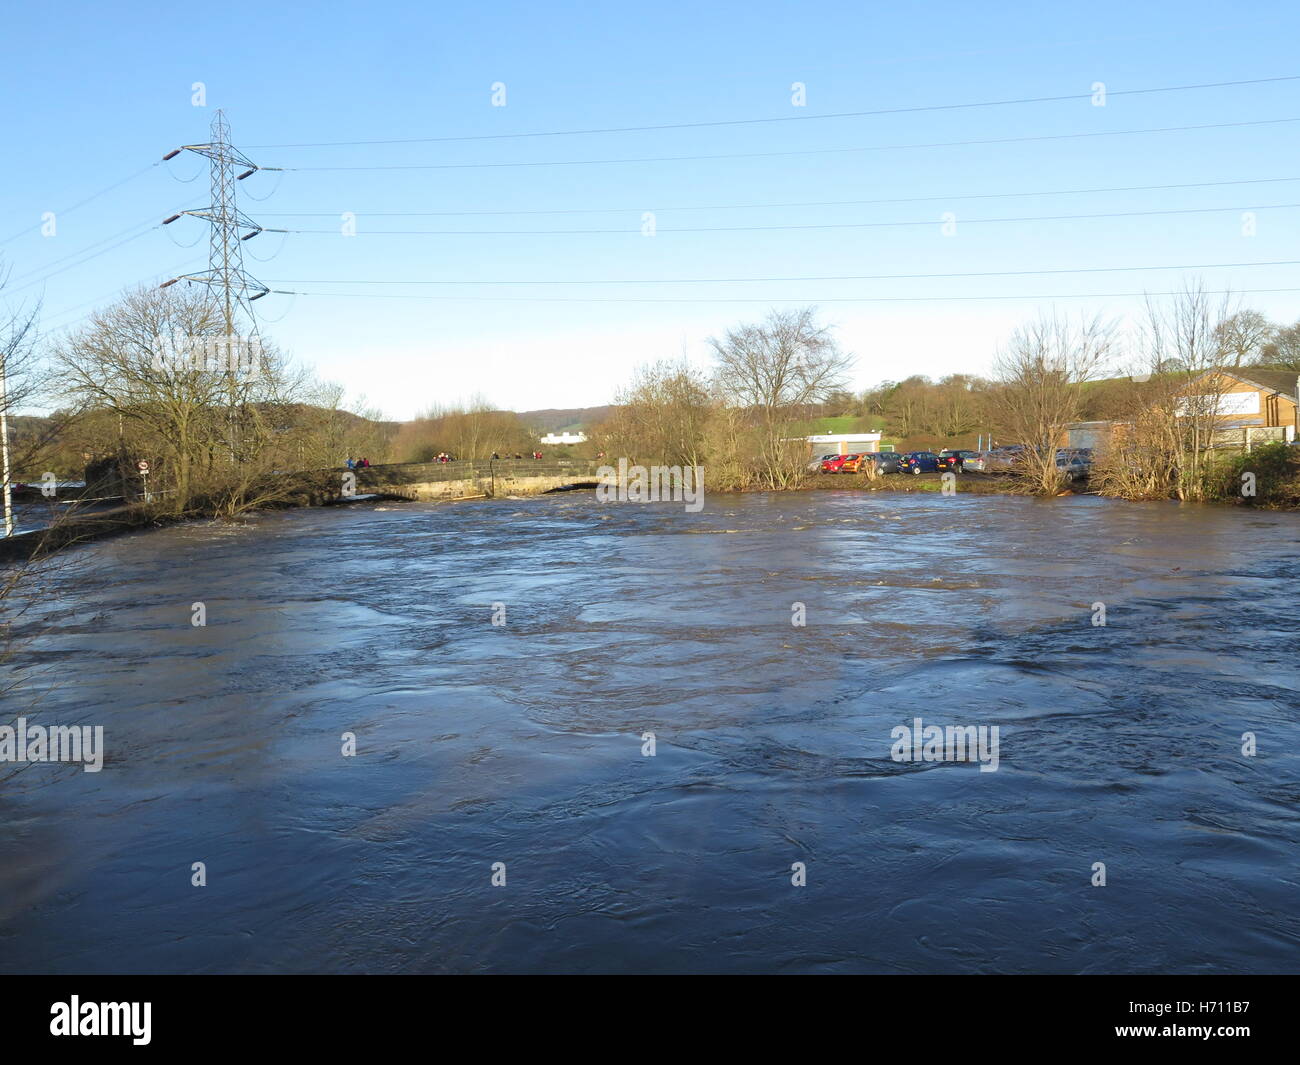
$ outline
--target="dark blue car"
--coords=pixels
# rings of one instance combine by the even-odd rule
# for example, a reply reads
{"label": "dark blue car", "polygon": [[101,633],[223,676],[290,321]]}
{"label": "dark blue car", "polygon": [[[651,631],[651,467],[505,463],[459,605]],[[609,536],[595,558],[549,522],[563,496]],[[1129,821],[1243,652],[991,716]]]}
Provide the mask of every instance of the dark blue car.
{"label": "dark blue car", "polygon": [[904,454],[900,462],[900,470],[914,474],[920,474],[924,472],[937,472],[940,467],[940,459],[935,453],[927,451],[918,451]]}

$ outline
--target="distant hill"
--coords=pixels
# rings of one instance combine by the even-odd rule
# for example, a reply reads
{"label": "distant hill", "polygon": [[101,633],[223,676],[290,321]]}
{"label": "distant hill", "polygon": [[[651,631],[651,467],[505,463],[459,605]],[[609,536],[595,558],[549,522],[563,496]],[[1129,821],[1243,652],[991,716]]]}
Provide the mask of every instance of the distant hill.
{"label": "distant hill", "polygon": [[609,417],[615,408],[610,405],[593,407],[561,409],[547,409],[518,412],[518,416],[522,422],[532,430],[540,434],[567,430],[572,431],[588,429]]}
{"label": "distant hill", "polygon": [[[585,408],[550,409],[516,412],[521,421],[528,427],[540,433],[554,432],[566,430],[575,431],[593,426],[606,419],[614,409],[611,405]],[[54,420],[48,416],[9,414],[11,432],[33,437],[54,426]],[[340,410],[336,413],[346,422],[351,424],[369,422],[366,418],[345,410]],[[372,423],[381,427],[390,434],[395,433],[405,423],[401,421],[384,420]],[[289,407],[297,412],[309,409],[307,405],[294,403]]]}

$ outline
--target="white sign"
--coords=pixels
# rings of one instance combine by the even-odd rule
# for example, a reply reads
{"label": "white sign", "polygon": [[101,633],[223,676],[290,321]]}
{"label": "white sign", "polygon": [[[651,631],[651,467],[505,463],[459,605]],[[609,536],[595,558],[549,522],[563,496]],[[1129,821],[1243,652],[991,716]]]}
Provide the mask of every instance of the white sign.
{"label": "white sign", "polygon": [[1211,395],[1193,396],[1179,402],[1179,414],[1185,416],[1190,413],[1228,415],[1260,414],[1260,397],[1257,391],[1236,393],[1226,393],[1217,397]]}
{"label": "white sign", "polygon": [[138,469],[143,473],[147,473],[149,470],[149,462],[146,460],[140,460],[138,463]]}

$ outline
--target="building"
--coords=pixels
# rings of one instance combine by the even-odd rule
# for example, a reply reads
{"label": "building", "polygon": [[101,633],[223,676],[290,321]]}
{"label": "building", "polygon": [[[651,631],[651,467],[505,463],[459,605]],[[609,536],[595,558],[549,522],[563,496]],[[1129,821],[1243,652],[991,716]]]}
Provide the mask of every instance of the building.
{"label": "building", "polygon": [[835,453],[840,455],[854,453],[874,452],[880,450],[881,431],[870,433],[832,433],[805,437],[810,446],[810,454],[819,455]]}
{"label": "building", "polygon": [[553,432],[540,437],[540,443],[544,445],[555,446],[578,444],[586,442],[587,438],[586,434],[581,432],[575,433],[565,431],[557,434]]}
{"label": "building", "polygon": [[1197,382],[1191,384],[1186,406],[1209,414],[1213,406],[1218,429],[1269,428],[1285,430],[1278,437],[1288,440],[1294,439],[1297,427],[1297,410],[1300,405],[1300,374],[1290,371],[1248,368],[1218,371],[1201,376],[1208,394],[1199,396],[1195,390]]}
{"label": "building", "polygon": [[[1291,371],[1246,368],[1212,371],[1189,383],[1186,397],[1180,404],[1182,412],[1196,412],[1204,418],[1213,418],[1212,446],[1248,449],[1263,442],[1295,440],[1300,425],[1300,374]],[[1089,421],[1070,425],[1060,446],[1079,448],[1099,448],[1119,423],[1107,421]]]}
{"label": "building", "polygon": [[1087,421],[1073,424],[1067,427],[1064,441],[1058,440],[1058,446],[1073,448],[1083,448],[1096,449],[1102,447],[1110,432],[1117,423],[1110,421]]}

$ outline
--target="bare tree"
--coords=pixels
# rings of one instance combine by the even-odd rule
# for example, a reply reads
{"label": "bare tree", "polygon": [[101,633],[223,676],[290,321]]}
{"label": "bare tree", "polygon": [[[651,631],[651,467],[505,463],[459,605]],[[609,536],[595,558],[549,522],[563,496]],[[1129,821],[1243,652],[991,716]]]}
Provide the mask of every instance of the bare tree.
{"label": "bare tree", "polygon": [[1169,300],[1147,300],[1147,315],[1139,334],[1138,362],[1132,367],[1127,407],[1115,412],[1116,422],[1093,468],[1093,482],[1104,494],[1133,498],[1203,499],[1213,480],[1212,448],[1225,411],[1224,396],[1231,383],[1223,371],[1235,363],[1242,348],[1234,348],[1229,339],[1241,326],[1241,314],[1231,314],[1229,297],[1214,298],[1199,281],[1191,281]]}
{"label": "bare tree", "polygon": [[1001,425],[1025,446],[1017,469],[1032,491],[1050,495],[1058,491],[1063,478],[1056,464],[1056,450],[1065,437],[1070,424],[1080,419],[1085,384],[1096,377],[1113,352],[1115,325],[1096,317],[1079,317],[1077,321],[1052,313],[1019,328],[996,360],[997,386],[990,397],[993,409]]}
{"label": "bare tree", "polygon": [[295,469],[317,469],[342,467],[349,457],[365,457],[376,463],[388,460],[391,431],[381,411],[368,406],[364,395],[349,403],[345,402],[345,388],[336,382],[311,381],[304,389],[304,400],[299,412],[302,429],[294,455],[289,463]]}
{"label": "bare tree", "polygon": [[[40,306],[31,307],[13,309],[0,315],[0,367],[3,371],[3,391],[0,395],[0,409],[10,415],[29,402],[42,382],[36,371],[36,351]],[[4,282],[0,278],[0,289]]]}
{"label": "bare tree", "polygon": [[788,439],[790,424],[845,386],[845,374],[855,360],[840,350],[829,329],[816,323],[814,307],[793,311],[772,311],[763,322],[730,329],[722,339],[709,338],[716,357],[716,383],[722,398],[750,414],[758,430],[758,481],[769,488],[789,487],[803,476],[806,459],[804,444]]}
{"label": "bare tree", "polygon": [[1221,320],[1215,327],[1215,336],[1219,344],[1221,361],[1225,366],[1234,368],[1250,364],[1258,360],[1264,349],[1277,332],[1277,327],[1266,317],[1256,310],[1244,309],[1231,314]]}
{"label": "bare tree", "polygon": [[[31,395],[37,384],[33,367],[39,310],[38,306],[30,309],[19,308],[8,312],[0,319],[0,443],[0,475],[2,479],[4,535],[10,535],[14,527],[11,487],[14,467],[22,465],[24,457],[13,453],[11,447],[10,416]],[[0,276],[0,290],[6,280]]]}
{"label": "bare tree", "polygon": [[1278,328],[1273,336],[1263,347],[1257,360],[1257,364],[1300,372],[1300,321],[1290,326]]}
{"label": "bare tree", "polygon": [[459,459],[486,460],[494,453],[506,454],[535,448],[535,440],[514,412],[496,408],[484,396],[476,395],[463,404],[432,406],[404,425],[394,439],[392,447],[402,461],[428,462],[442,451]]}
{"label": "bare tree", "polygon": [[88,324],[55,347],[53,354],[54,372],[76,410],[84,414],[106,411],[117,417],[119,463],[126,468],[135,457],[152,460],[151,486],[160,492],[159,508],[181,515],[198,499],[217,499],[222,512],[236,506],[242,490],[283,461],[293,423],[285,409],[300,398],[304,375],[291,370],[274,347],[260,340],[243,351],[226,350],[225,323],[220,309],[206,290],[139,288],[90,318]]}
{"label": "bare tree", "polygon": [[1187,282],[1176,296],[1160,304],[1148,298],[1143,343],[1149,366],[1162,378],[1164,400],[1156,405],[1164,413],[1176,445],[1176,481],[1178,498],[1201,498],[1205,465],[1224,411],[1224,395],[1229,383],[1222,374],[1227,356],[1218,326],[1230,317],[1230,295],[1216,299],[1205,289],[1202,281]]}
{"label": "bare tree", "polygon": [[600,430],[600,436],[618,453],[642,463],[687,466],[701,465],[704,460],[704,441],[713,406],[707,380],[683,358],[676,363],[664,361],[639,368],[632,384],[617,396],[617,408]]}

